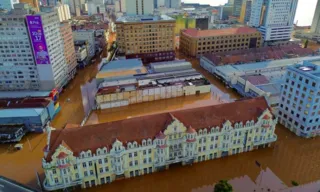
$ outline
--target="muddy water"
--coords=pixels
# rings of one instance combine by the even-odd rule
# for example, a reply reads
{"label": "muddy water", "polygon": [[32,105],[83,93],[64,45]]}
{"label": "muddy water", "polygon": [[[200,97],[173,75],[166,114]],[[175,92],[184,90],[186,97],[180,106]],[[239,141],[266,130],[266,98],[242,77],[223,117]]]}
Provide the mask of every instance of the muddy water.
{"label": "muddy water", "polygon": [[[284,127],[278,126],[276,132],[278,139],[274,148],[263,149],[255,151],[183,167],[178,165],[171,166],[169,170],[144,176],[114,182],[114,183],[90,189],[89,191],[152,191],[156,192],[171,191],[190,191],[197,188],[212,184],[221,179],[229,179],[246,175],[255,179],[259,171],[255,164],[256,160],[260,162],[263,167],[269,167],[276,174],[287,184],[294,180],[301,184],[313,181],[320,178],[320,152],[319,148],[320,138],[314,139],[302,139],[295,136]],[[214,86],[212,94],[206,94],[195,96],[184,97],[132,105],[124,108],[117,108],[94,112],[90,117],[88,124],[116,120],[145,114],[191,107],[214,103],[224,102],[240,97],[230,90],[226,88],[209,74],[204,72],[199,66],[199,62],[192,60],[193,66],[207,77]],[[46,134],[28,134],[21,142],[25,147],[20,151],[14,151],[12,145],[0,145],[0,174],[36,188],[36,178],[35,171],[38,171],[43,178],[43,172],[41,166],[42,150],[46,143]],[[52,125],[57,128],[61,128],[66,123],[80,123],[84,115],[81,100],[80,86],[95,75],[96,71],[95,64],[81,71],[78,74],[60,98],[62,109]],[[71,102],[65,102],[67,98],[70,98]]]}

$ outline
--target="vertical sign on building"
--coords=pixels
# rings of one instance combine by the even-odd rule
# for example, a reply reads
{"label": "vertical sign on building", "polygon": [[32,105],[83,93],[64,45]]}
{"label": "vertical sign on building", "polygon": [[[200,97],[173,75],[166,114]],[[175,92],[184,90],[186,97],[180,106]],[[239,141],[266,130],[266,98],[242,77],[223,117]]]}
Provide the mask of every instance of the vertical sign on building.
{"label": "vertical sign on building", "polygon": [[35,58],[36,64],[50,64],[50,60],[47,47],[43,29],[41,17],[38,15],[27,15],[26,18],[30,38],[32,42],[34,56]]}

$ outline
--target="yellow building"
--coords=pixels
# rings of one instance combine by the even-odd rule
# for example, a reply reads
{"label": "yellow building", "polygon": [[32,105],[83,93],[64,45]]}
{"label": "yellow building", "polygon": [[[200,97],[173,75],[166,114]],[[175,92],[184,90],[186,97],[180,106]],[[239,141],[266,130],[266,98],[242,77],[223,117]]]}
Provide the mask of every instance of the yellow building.
{"label": "yellow building", "polygon": [[180,38],[180,51],[185,54],[189,56],[194,56],[198,57],[203,54],[208,53],[220,52],[236,50],[240,50],[252,48],[256,48],[261,47],[262,43],[262,38],[261,34],[258,30],[254,28],[244,27],[238,28],[216,29],[207,30],[187,29],[181,31]]}
{"label": "yellow building", "polygon": [[276,140],[275,127],[277,120],[272,114],[264,97],[242,100],[230,103],[176,111],[127,119],[101,124],[91,125],[75,128],[67,128],[49,132],[48,137],[48,142],[42,164],[45,173],[44,188],[50,191],[75,186],[85,188],[112,182],[118,179],[134,177],[169,168],[171,164],[180,163],[184,165],[249,151],[263,147],[267,147]]}
{"label": "yellow building", "polygon": [[[147,63],[157,61],[174,60],[175,34],[174,30],[176,25],[174,19],[165,15],[160,16],[127,16],[118,18],[115,23],[116,24],[117,38],[118,48],[119,48],[118,52],[124,54],[129,58],[141,58],[144,63]],[[155,60],[155,58],[160,58],[162,59]]]}

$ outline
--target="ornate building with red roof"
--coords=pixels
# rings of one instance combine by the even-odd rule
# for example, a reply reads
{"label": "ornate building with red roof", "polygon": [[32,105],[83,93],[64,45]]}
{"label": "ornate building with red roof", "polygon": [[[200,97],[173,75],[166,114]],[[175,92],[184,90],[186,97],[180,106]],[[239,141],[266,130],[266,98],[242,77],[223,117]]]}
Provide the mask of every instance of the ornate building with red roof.
{"label": "ornate building with red roof", "polygon": [[111,182],[123,178],[128,178],[151,173],[164,169],[168,169],[171,164],[179,163],[183,165],[195,163],[253,150],[262,147],[267,147],[278,138],[274,133],[277,120],[271,112],[267,102],[262,96],[258,98],[241,100],[230,103],[163,113],[127,119],[106,123],[53,131],[48,134],[48,143],[44,150],[43,167],[46,177],[44,181],[45,189],[50,191],[79,185],[84,188]]}

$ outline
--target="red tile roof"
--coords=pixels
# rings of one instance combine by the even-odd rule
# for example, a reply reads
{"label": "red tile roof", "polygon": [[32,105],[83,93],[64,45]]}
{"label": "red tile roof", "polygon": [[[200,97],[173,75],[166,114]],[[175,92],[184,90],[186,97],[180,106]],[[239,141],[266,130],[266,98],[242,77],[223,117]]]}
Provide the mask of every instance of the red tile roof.
{"label": "red tile roof", "polygon": [[217,29],[203,30],[199,30],[194,28],[190,29],[186,29],[181,32],[192,37],[209,37],[216,36],[231,35],[248,34],[257,33],[258,31],[257,29],[248,27],[238,27],[240,28],[235,28]]}
{"label": "red tile roof", "polygon": [[62,144],[71,150],[75,156],[78,156],[80,152],[90,150],[94,153],[96,149],[103,147],[110,147],[116,139],[124,143],[136,141],[140,143],[143,139],[154,138],[166,128],[166,126],[176,118],[178,120],[188,127],[190,126],[197,131],[197,130],[210,127],[220,126],[227,120],[233,123],[240,122],[246,123],[246,121],[257,120],[265,109],[269,109],[268,105],[264,97],[259,97],[252,99],[245,99],[230,103],[196,108],[169,112],[121,120],[107,123],[85,126],[77,128],[52,131],[50,143],[50,150],[47,157],[47,161],[50,161],[52,155],[57,147]]}
{"label": "red tile roof", "polygon": [[205,57],[216,65],[234,64],[245,63],[264,61],[272,59],[272,60],[279,59],[297,57],[307,56],[313,54],[313,50],[306,48],[302,48],[298,45],[285,45],[283,46],[267,47],[255,48],[243,50],[237,50],[224,52],[214,53],[209,53],[204,55],[204,58]]}

